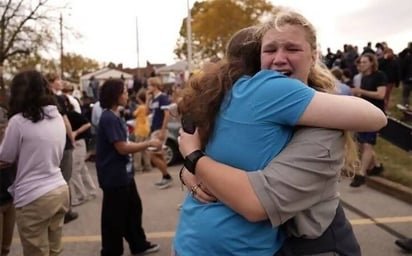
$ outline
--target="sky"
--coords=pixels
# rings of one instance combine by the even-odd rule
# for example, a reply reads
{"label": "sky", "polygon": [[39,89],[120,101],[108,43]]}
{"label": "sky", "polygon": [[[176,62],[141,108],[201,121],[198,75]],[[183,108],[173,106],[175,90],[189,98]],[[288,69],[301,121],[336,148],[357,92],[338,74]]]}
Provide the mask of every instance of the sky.
{"label": "sky", "polygon": [[[187,3],[191,7],[196,0],[105,0],[67,0],[70,7],[62,13],[64,26],[70,27],[82,35],[79,39],[68,35],[64,41],[65,51],[74,52],[103,63],[113,62],[117,64],[122,63],[124,67],[146,67],[146,62],[155,63],[172,64],[177,61],[176,57],[173,53],[183,20],[187,15]],[[324,52],[328,46],[334,51],[342,48],[343,44],[350,43],[357,46],[361,49],[369,40],[374,44],[379,41],[385,41],[397,53],[407,46],[407,42],[412,41],[412,0],[346,0],[342,1],[332,0],[268,0],[273,4],[286,6],[298,11],[313,23],[318,33],[318,42]]]}

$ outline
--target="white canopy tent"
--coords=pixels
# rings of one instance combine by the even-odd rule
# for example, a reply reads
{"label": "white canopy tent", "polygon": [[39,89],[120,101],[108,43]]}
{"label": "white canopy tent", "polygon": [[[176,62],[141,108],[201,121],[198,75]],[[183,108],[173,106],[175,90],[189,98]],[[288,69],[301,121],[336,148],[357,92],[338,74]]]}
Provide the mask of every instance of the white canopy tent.
{"label": "white canopy tent", "polygon": [[171,72],[183,72],[187,70],[188,66],[187,62],[183,60],[170,65],[159,68],[154,71],[158,74],[168,74]]}
{"label": "white canopy tent", "polygon": [[155,69],[156,74],[162,78],[163,82],[164,83],[168,84],[169,83],[181,83],[181,74],[185,74],[187,72],[188,66],[187,61],[183,60],[170,65],[162,67]]}
{"label": "white canopy tent", "polygon": [[112,78],[120,78],[123,76],[126,81],[131,80],[133,80],[133,76],[131,74],[114,69],[108,68],[107,67],[91,73],[89,73],[84,75],[80,77],[80,90],[83,91],[87,91],[89,85],[89,81],[92,76],[94,76],[99,82],[101,84],[106,80]]}

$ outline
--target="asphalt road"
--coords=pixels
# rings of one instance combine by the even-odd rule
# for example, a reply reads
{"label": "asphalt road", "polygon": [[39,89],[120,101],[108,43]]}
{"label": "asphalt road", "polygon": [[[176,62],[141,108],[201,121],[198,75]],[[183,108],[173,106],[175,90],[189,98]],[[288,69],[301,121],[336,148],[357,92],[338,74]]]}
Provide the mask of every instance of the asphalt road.
{"label": "asphalt road", "polygon": [[[340,190],[345,212],[352,224],[357,237],[361,245],[363,256],[389,256],[406,255],[393,243],[397,238],[412,237],[412,206],[367,187],[349,188],[349,179],[345,178],[341,181]],[[170,255],[170,249],[179,213],[177,206],[183,199],[186,193],[181,189],[178,174],[181,164],[169,168],[174,180],[173,186],[164,190],[159,190],[153,185],[161,176],[159,171],[155,169],[147,173],[137,173],[135,177],[143,203],[143,224],[149,240],[161,244],[161,250],[157,253],[150,255],[163,256]],[[100,249],[100,212],[102,195],[100,190],[97,198],[82,205],[74,208],[80,215],[78,219],[64,226],[64,256],[98,256]],[[10,256],[22,256],[21,248],[16,229]],[[96,179],[93,164],[89,164],[90,171]],[[130,255],[126,242],[124,256]]]}

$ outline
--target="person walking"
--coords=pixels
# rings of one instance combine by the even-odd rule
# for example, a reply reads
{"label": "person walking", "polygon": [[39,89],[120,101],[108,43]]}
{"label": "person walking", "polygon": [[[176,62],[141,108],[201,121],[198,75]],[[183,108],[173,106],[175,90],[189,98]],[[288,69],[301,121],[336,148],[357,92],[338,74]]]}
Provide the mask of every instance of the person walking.
{"label": "person walking", "polygon": [[73,135],[75,139],[73,154],[73,169],[72,176],[70,180],[70,185],[72,193],[71,200],[71,206],[77,206],[87,201],[96,197],[96,187],[90,174],[86,162],[87,155],[86,144],[86,139],[89,135],[91,124],[86,118],[75,110],[68,97],[64,94],[65,104],[68,111],[67,115],[73,129]]}
{"label": "person walking", "polygon": [[[147,114],[148,110],[146,103],[146,93],[144,89],[143,89],[136,93],[136,99],[139,105],[133,113],[133,115],[135,118],[135,126],[134,130],[135,142],[142,142],[148,139],[150,131],[149,123]],[[152,169],[150,155],[147,151],[142,151],[134,154],[133,159],[134,157],[134,166],[136,171],[149,171]]]}
{"label": "person walking", "polygon": [[[55,96],[57,104],[58,109],[63,118],[66,130],[66,139],[63,157],[61,160],[60,167],[64,178],[67,184],[70,184],[70,180],[72,175],[73,148],[74,140],[72,128],[69,120],[67,116],[67,109],[65,105],[65,100],[60,94],[63,88],[62,81],[60,77],[57,73],[49,73],[45,76],[48,82],[48,88],[52,91]],[[78,218],[78,213],[72,210],[70,203],[69,205],[69,209],[65,215],[64,224],[68,223]],[[70,193],[70,186],[69,188],[69,195]]]}
{"label": "person walking", "polygon": [[[159,77],[150,77],[147,81],[148,106],[151,112],[152,116],[151,118],[150,137],[159,139],[164,145],[167,138],[168,131],[167,126],[170,118],[170,111],[164,107],[170,105],[170,101],[167,95],[162,92],[162,83]],[[172,177],[169,173],[167,169],[167,165],[166,161],[164,157],[164,151],[162,147],[160,150],[154,150],[150,151],[151,155],[151,160],[156,168],[157,167],[162,174],[162,179],[158,182],[155,183],[155,186],[160,189],[164,189],[170,187],[172,184]]]}
{"label": "person walking", "polygon": [[[353,95],[360,97],[368,101],[383,111],[385,110],[385,103],[384,99],[386,94],[387,79],[384,73],[378,70],[378,61],[376,55],[369,53],[364,53],[360,59],[360,71],[362,74],[361,86],[353,88],[352,91]],[[360,169],[357,172],[350,184],[351,187],[358,187],[366,183],[365,175],[378,175],[384,170],[382,163],[380,163],[374,150],[374,146],[376,143],[378,131],[367,132],[357,132],[357,140],[360,145],[361,163]]]}

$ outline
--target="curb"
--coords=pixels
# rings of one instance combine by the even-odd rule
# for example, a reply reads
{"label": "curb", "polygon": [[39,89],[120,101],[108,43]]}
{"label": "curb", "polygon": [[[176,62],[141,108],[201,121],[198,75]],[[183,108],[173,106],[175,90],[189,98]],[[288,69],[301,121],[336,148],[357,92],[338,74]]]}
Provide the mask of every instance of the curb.
{"label": "curb", "polygon": [[409,204],[412,205],[412,189],[403,185],[391,181],[381,177],[373,176],[374,177],[367,176],[366,179],[366,184],[367,186],[384,193],[396,198]]}

